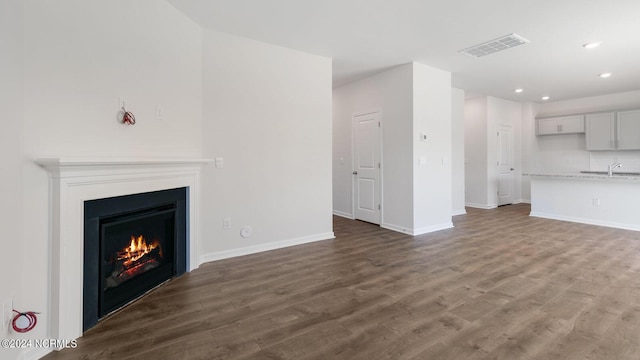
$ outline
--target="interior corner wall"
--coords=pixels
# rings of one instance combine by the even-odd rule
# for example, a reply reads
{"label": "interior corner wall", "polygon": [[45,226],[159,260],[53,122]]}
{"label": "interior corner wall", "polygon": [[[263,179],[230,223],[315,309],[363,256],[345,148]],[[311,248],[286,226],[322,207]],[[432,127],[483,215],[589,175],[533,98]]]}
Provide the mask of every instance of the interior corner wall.
{"label": "interior corner wall", "polygon": [[452,176],[452,215],[466,214],[465,205],[465,148],[464,117],[465,95],[464,90],[453,88],[451,89],[452,135],[452,152],[451,156]]}
{"label": "interior corner wall", "polygon": [[[451,73],[418,63],[413,63],[413,131],[410,141],[413,145],[413,233],[416,235],[453,227],[451,219],[452,213],[452,111]],[[420,134],[426,135],[426,140],[419,139]]]}
{"label": "interior corner wall", "polygon": [[465,161],[465,201],[466,205],[471,207],[488,208],[488,199],[487,195],[488,181],[488,172],[487,168],[488,164],[487,139],[488,130],[487,111],[487,96],[479,96],[466,99],[464,113]]}
{"label": "interior corner wall", "polygon": [[[21,228],[22,218],[22,187],[23,89],[23,19],[22,0],[8,0],[0,2],[0,43],[2,47],[0,59],[0,105],[2,120],[2,131],[0,131],[0,163],[2,163],[2,174],[0,182],[0,228],[2,232],[0,239],[0,295],[0,303],[12,299],[14,295],[19,294],[22,284],[20,274],[28,269],[23,268],[29,251],[23,240]],[[12,349],[0,348],[0,358],[5,359],[19,358],[19,349]],[[10,334],[7,328],[0,328],[0,338],[5,339],[16,335]]]}
{"label": "interior corner wall", "polygon": [[[13,240],[24,248],[10,274],[18,274],[19,287],[15,289],[15,307],[20,310],[40,312],[37,327],[26,336],[33,338],[48,338],[49,316],[49,193],[47,172],[32,161],[39,157],[108,157],[121,158],[202,156],[202,30],[198,25],[164,1],[142,0],[136,2],[34,1],[21,2],[24,18],[23,26],[13,19],[5,26],[4,17],[1,25],[11,28],[1,32],[23,40],[24,89],[22,141],[11,139],[9,144],[20,141],[23,151],[19,154],[20,170],[7,176],[11,184],[21,183],[22,195],[10,194],[9,199],[22,196],[16,203],[23,205],[18,219],[12,217],[13,227],[19,227]],[[119,97],[124,97],[127,109],[135,114],[137,123],[131,127],[119,122]],[[20,121],[7,121],[2,125],[11,129]]]}
{"label": "interior corner wall", "polygon": [[382,226],[406,232],[413,232],[413,144],[411,140],[413,136],[413,63],[395,67],[337,88],[333,90],[334,107],[333,112],[333,155],[334,183],[333,205],[334,213],[353,216],[352,202],[352,132],[351,125],[353,114],[380,110],[382,126]]}
{"label": "interior corner wall", "polygon": [[[332,63],[330,59],[205,29],[203,40],[204,90],[204,156],[208,158],[223,158],[223,167],[206,166],[203,173],[202,223],[204,235],[201,262],[251,253],[333,237],[332,222],[331,114],[332,108]],[[254,230],[250,237],[241,237],[241,229],[248,225]],[[230,219],[230,229],[223,229],[223,219]]]}

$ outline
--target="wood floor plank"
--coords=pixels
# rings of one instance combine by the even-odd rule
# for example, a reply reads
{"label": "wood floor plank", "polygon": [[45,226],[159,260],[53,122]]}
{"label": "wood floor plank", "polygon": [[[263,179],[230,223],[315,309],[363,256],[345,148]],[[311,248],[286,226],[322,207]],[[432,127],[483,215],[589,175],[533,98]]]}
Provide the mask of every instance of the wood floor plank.
{"label": "wood floor plank", "polygon": [[200,268],[167,283],[98,323],[78,340],[78,348],[51,353],[44,359],[234,359],[428,359],[499,360],[586,359],[637,360],[640,348],[640,236],[638,232],[529,217],[530,206],[522,203],[491,210],[467,209],[468,214],[454,217],[454,228],[414,237],[386,230],[372,224],[334,217],[335,239],[203,264]]}

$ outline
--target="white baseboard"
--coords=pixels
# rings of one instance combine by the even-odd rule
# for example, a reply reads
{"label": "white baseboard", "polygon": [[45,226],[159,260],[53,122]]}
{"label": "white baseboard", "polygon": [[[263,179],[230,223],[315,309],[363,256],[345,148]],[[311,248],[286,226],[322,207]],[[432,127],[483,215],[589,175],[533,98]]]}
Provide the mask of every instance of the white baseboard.
{"label": "white baseboard", "polygon": [[497,205],[491,205],[472,203],[466,203],[465,206],[473,208],[486,209],[492,209],[497,208]]}
{"label": "white baseboard", "polygon": [[452,212],[452,216],[463,215],[467,214],[466,210],[463,207],[462,209],[454,210]]}
{"label": "white baseboard", "polygon": [[439,224],[427,227],[420,228],[418,229],[414,229],[414,236],[421,235],[433,232],[452,228],[454,227],[452,222],[448,222],[448,223]]}
{"label": "white baseboard", "polygon": [[592,225],[608,227],[629,230],[640,231],[640,225],[634,224],[628,224],[612,222],[595,220],[583,218],[544,213],[531,211],[530,216],[556,220],[572,222]]}
{"label": "white baseboard", "polygon": [[343,212],[337,210],[333,210],[333,215],[334,215],[342,217],[353,220],[354,218],[352,214]]}
{"label": "white baseboard", "polygon": [[402,233],[409,235],[413,235],[413,229],[400,226],[392,224],[387,223],[383,223],[379,226],[381,227],[390,230]]}
{"label": "white baseboard", "polygon": [[[494,209],[498,207],[498,205],[496,204],[489,204],[491,205],[472,203],[466,203],[465,206],[474,208],[485,209]],[[531,204],[531,201],[527,199],[519,199],[510,204],[515,204],[524,203]]]}
{"label": "white baseboard", "polygon": [[333,232],[329,232],[281,241],[234,249],[215,252],[201,255],[199,259],[201,264],[208,262],[225,259],[241,256],[293,246],[319,241],[332,239],[336,238]]}
{"label": "white baseboard", "polygon": [[386,229],[391,230],[413,236],[415,236],[437,231],[448,229],[453,227],[453,222],[447,222],[449,223],[435,225],[427,227],[420,228],[418,229],[408,228],[392,224],[386,223],[381,224],[380,226]]}

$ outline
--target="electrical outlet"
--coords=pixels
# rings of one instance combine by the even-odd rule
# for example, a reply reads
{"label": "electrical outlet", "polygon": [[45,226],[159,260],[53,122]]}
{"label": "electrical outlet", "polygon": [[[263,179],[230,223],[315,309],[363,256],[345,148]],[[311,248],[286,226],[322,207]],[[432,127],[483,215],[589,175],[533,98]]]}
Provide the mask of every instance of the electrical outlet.
{"label": "electrical outlet", "polygon": [[10,322],[13,317],[13,299],[7,299],[3,302],[2,306],[3,322],[3,329],[7,329]]}
{"label": "electrical outlet", "polygon": [[241,232],[240,233],[241,237],[246,238],[250,237],[252,235],[253,231],[252,227],[250,226],[245,226],[241,228]]}
{"label": "electrical outlet", "polygon": [[161,106],[157,106],[156,109],[156,119],[158,120],[162,120],[163,118],[163,108]]}
{"label": "electrical outlet", "polygon": [[228,217],[223,219],[223,229],[231,229],[231,218]]}

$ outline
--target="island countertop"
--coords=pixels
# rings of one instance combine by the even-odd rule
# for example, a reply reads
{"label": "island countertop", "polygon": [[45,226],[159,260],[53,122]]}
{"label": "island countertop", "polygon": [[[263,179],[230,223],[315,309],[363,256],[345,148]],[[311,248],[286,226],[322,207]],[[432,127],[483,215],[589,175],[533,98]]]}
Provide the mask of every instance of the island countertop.
{"label": "island countertop", "polygon": [[605,172],[587,171],[589,172],[573,172],[569,173],[555,172],[539,172],[523,173],[524,176],[557,178],[574,179],[580,180],[581,179],[604,180],[621,181],[619,180],[634,181],[640,181],[640,173],[626,172],[614,172],[611,177]]}

